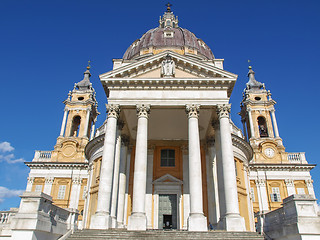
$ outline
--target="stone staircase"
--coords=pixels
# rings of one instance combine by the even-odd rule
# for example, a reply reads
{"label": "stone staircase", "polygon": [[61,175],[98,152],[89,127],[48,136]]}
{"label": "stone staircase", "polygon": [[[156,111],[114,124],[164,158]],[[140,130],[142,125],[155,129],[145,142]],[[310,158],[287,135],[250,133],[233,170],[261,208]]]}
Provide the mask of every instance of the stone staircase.
{"label": "stone staircase", "polygon": [[172,231],[153,230],[143,231],[112,230],[78,230],[67,239],[70,240],[87,240],[94,239],[92,240],[113,239],[134,239],[157,240],[162,240],[171,239],[169,240],[196,239],[200,240],[204,239],[223,240],[264,240],[263,236],[253,232],[233,232],[219,231],[199,232],[177,231],[172,230]]}

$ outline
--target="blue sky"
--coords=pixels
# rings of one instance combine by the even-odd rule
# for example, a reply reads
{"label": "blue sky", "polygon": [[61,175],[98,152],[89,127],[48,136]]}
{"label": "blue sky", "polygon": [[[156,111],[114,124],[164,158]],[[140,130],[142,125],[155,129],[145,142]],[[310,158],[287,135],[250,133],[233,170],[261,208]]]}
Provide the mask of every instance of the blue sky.
{"label": "blue sky", "polygon": [[[28,170],[22,161],[31,161],[35,150],[52,150],[60,130],[64,106],[62,101],[66,99],[68,91],[72,90],[74,83],[81,80],[88,60],[91,60],[92,81],[97,93],[100,115],[98,123],[104,122],[106,97],[97,76],[112,69],[112,58],[121,58],[127,47],[149,29],[157,27],[159,17],[165,10],[164,4],[168,1],[100,1],[96,0],[86,1],[81,0],[55,1],[27,1],[9,0],[1,2],[0,29],[1,108],[0,131],[0,210],[19,206],[19,194],[25,189]],[[258,81],[264,82],[277,102],[276,113],[280,135],[288,152],[305,152],[309,163],[319,164],[320,160],[317,153],[319,142],[318,137],[319,123],[319,79],[318,75],[320,50],[320,2],[316,0],[297,1],[293,0],[242,0],[231,0],[217,1],[209,0],[187,1],[172,1],[174,13],[179,16],[180,26],[189,29],[208,44],[216,57],[225,59],[224,66],[226,70],[239,75],[231,99],[233,120],[240,128],[239,106],[247,78],[247,59],[251,60]],[[320,197],[320,167],[316,167],[312,172],[317,197]]]}

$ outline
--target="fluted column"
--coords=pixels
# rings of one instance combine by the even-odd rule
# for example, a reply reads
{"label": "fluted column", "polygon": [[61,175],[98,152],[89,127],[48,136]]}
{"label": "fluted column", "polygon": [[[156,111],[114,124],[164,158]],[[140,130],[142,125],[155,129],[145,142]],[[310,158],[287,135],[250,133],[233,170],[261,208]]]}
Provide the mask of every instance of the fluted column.
{"label": "fluted column", "polygon": [[117,219],[117,228],[124,228],[124,218],[125,200],[126,180],[127,156],[129,140],[129,136],[122,136],[121,138],[122,142],[121,147],[120,161],[119,174],[119,185],[118,198]]}
{"label": "fluted column", "polygon": [[313,184],[313,180],[311,179],[307,179],[306,181],[305,179],[306,186],[307,184],[308,194],[309,194],[313,196],[314,198],[315,196],[315,194]]}
{"label": "fluted column", "polygon": [[255,181],[257,189],[257,193],[259,204],[259,209],[261,213],[265,212],[269,210],[268,205],[268,197],[266,184],[266,180],[264,179],[259,178],[256,180]]}
{"label": "fluted column", "polygon": [[54,181],[54,177],[46,177],[45,179],[45,183],[43,191],[45,194],[51,195],[52,186]]}
{"label": "fluted column", "polygon": [[116,225],[117,221],[116,218],[117,204],[118,198],[118,194],[119,184],[118,186],[119,180],[119,170],[120,166],[121,148],[121,143],[122,141],[121,136],[121,132],[124,125],[125,124],[121,121],[119,121],[118,124],[117,138],[116,143],[115,152],[115,156],[113,182],[112,194],[111,211],[110,213],[112,221],[112,228],[116,228],[117,227]]}
{"label": "fluted column", "polygon": [[275,109],[271,110],[271,114],[274,128],[275,136],[275,137],[279,138],[279,132],[278,128],[275,114],[275,110],[273,110]]}
{"label": "fluted column", "polygon": [[72,178],[72,186],[71,190],[70,199],[69,208],[73,209],[77,209],[78,207],[80,195],[80,192],[82,180],[80,177],[77,176]]}
{"label": "fluted column", "polygon": [[133,195],[132,210],[132,214],[129,218],[128,223],[128,230],[146,230],[147,224],[146,220],[145,207],[146,182],[147,168],[147,143],[148,121],[148,116],[150,109],[150,105],[140,104],[142,105],[137,105],[137,111],[138,121],[136,143],[135,159],[134,170]]}
{"label": "fluted column", "polygon": [[35,178],[33,177],[28,177],[27,180],[27,185],[26,190],[27,192],[31,192],[32,190],[32,186],[34,182]]}
{"label": "fluted column", "polygon": [[296,192],[293,179],[285,179],[285,183],[287,190],[288,196],[295,194],[296,194]]}
{"label": "fluted column", "polygon": [[219,225],[220,228],[229,231],[245,231],[245,226],[244,219],[240,215],[238,201],[237,184],[236,182],[235,167],[232,141],[231,136],[229,116],[230,108],[230,104],[226,105],[217,105],[217,113],[219,118],[220,128],[220,139],[222,163],[222,178],[224,190],[225,210],[225,214],[221,213]]}
{"label": "fluted column", "polygon": [[207,231],[207,222],[206,218],[203,213],[202,181],[201,163],[200,146],[200,141],[198,120],[199,116],[199,105],[189,104],[191,105],[186,105],[186,112],[188,116],[188,130],[189,164],[189,178],[190,200],[190,212],[188,220],[188,231]]}
{"label": "fluted column", "polygon": [[61,127],[60,136],[63,136],[64,134],[66,124],[66,120],[68,111],[66,108],[64,111],[64,114],[63,119]]}
{"label": "fluted column", "polygon": [[101,166],[100,173],[100,179],[98,193],[97,209],[95,215],[92,216],[91,220],[90,229],[109,229],[111,226],[110,212],[111,194],[113,175],[114,160],[115,150],[116,136],[117,120],[119,116],[120,110],[119,105],[108,104],[106,105],[108,114],[108,119],[107,119],[105,135],[103,153]]}

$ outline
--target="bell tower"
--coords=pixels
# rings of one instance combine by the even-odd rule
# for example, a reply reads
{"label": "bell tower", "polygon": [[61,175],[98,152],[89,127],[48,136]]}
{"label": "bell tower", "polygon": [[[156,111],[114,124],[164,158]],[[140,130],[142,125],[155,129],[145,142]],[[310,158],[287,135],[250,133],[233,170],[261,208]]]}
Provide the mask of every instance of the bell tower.
{"label": "bell tower", "polygon": [[84,154],[84,149],[87,143],[93,138],[96,119],[99,114],[97,110],[97,102],[95,97],[96,93],[90,81],[91,74],[90,73],[90,67],[89,63],[86,72],[85,70],[83,80],[75,84],[73,90],[69,92],[68,97],[64,102],[65,106],[63,119],[61,127],[60,135],[57,139],[57,142],[52,153],[51,161],[62,162],[81,162],[85,161]]}
{"label": "bell tower", "polygon": [[243,131],[247,141],[250,142],[255,154],[254,161],[257,162],[271,162],[275,163],[286,162],[287,158],[285,153],[285,149],[283,145],[282,140],[279,135],[279,132],[275,115],[275,110],[274,106],[276,103],[271,97],[270,91],[267,91],[264,84],[255,79],[255,73],[250,65],[248,75],[249,80],[246,85],[243,95],[243,99],[241,103],[241,109],[240,114],[243,125]]}

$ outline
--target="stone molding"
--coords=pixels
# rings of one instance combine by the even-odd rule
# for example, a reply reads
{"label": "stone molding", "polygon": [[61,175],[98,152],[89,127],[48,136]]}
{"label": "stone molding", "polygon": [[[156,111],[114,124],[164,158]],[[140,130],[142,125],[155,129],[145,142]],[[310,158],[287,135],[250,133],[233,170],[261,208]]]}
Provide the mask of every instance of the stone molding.
{"label": "stone molding", "polygon": [[69,163],[51,162],[26,162],[25,164],[31,169],[44,169],[48,170],[53,169],[67,169],[72,170],[70,169],[79,170],[87,170],[88,168],[88,163]]}
{"label": "stone molding", "polygon": [[293,179],[285,179],[284,181],[287,187],[294,187],[294,183]]}
{"label": "stone molding", "polygon": [[249,166],[251,171],[256,171],[260,170],[269,171],[306,171],[308,172],[315,167],[315,165],[309,164],[272,164],[254,163],[250,163]]}
{"label": "stone molding", "polygon": [[46,177],[45,180],[45,184],[53,184],[54,181],[54,177]]}
{"label": "stone molding", "polygon": [[229,114],[231,109],[231,104],[224,104],[222,105],[217,105],[217,114],[219,119],[224,118],[229,118]]}
{"label": "stone molding", "polygon": [[264,179],[257,179],[255,180],[256,186],[264,186],[262,187],[266,186],[266,180]]}
{"label": "stone molding", "polygon": [[244,140],[238,136],[231,133],[232,141],[233,146],[234,146],[242,150],[246,156],[247,158],[248,164],[253,158],[253,150],[249,143]]}
{"label": "stone molding", "polygon": [[199,113],[200,105],[196,104],[187,104],[186,107],[186,112],[188,116],[188,118],[199,118]]}
{"label": "stone molding", "polygon": [[118,119],[120,112],[120,106],[117,104],[106,104],[106,108],[108,116],[106,117],[109,118],[114,118]]}
{"label": "stone molding", "polygon": [[148,116],[150,112],[150,104],[138,104],[137,106],[136,104],[137,117],[139,118],[143,117],[144,118],[148,118]]}

